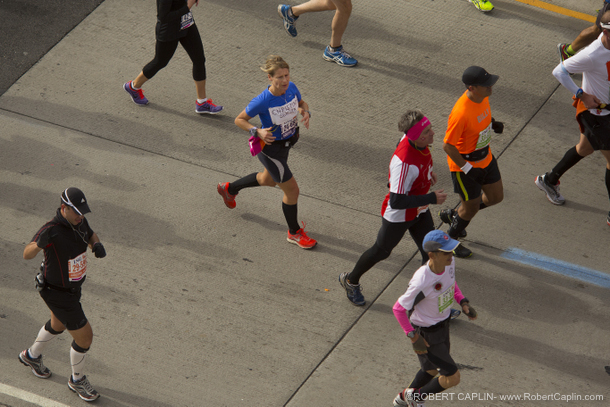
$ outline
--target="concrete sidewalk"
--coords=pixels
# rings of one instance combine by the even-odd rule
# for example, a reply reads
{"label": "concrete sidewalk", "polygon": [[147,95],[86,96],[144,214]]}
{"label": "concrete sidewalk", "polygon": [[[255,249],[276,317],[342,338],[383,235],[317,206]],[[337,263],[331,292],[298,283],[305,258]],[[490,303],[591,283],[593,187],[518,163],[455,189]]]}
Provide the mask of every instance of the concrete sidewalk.
{"label": "concrete sidewalk", "polygon": [[[452,191],[445,155],[440,147],[450,109],[463,91],[461,72],[474,63],[501,77],[490,100],[494,117],[505,123],[505,133],[494,137],[492,146],[504,178],[505,201],[477,215],[469,228],[467,244],[475,253],[472,259],[458,261],[458,282],[481,316],[475,323],[460,318],[452,328],[453,354],[462,369],[462,383],[453,390],[455,400],[430,401],[429,405],[500,406],[546,405],[541,402],[457,399],[457,394],[600,394],[610,398],[604,364],[608,364],[606,310],[610,304],[607,289],[505,259],[505,251],[517,248],[608,274],[608,200],[603,181],[604,159],[598,154],[584,160],[561,179],[566,206],[553,207],[533,183],[535,176],[549,170],[578,137],[569,95],[549,73],[557,63],[555,44],[573,39],[588,23],[512,1],[494,1],[497,10],[486,16],[464,0],[356,3],[343,44],[360,62],[355,69],[342,68],[321,59],[333,13],[306,14],[298,21],[299,37],[292,39],[283,30],[274,2],[204,1],[193,11],[206,49],[209,97],[227,109],[215,117],[196,116],[190,61],[181,47],[168,66],[143,87],[150,105],[135,106],[120,86],[137,75],[154,54],[155,3],[142,0],[106,0],[0,97],[1,247],[2,341],[0,382],[71,406],[81,402],[65,387],[70,373],[67,353],[71,339],[65,334],[47,348],[44,362],[55,374],[47,381],[38,380],[17,362],[16,355],[31,343],[49,313],[31,286],[37,263],[21,260],[22,249],[40,225],[53,215],[62,189],[73,184],[85,191],[93,211],[87,218],[108,249],[106,259],[92,259],[82,304],[96,334],[85,371],[101,395],[97,406],[375,406],[388,405],[418,370],[417,360],[390,309],[421,262],[414,243],[406,237],[390,257],[362,278],[367,307],[352,307],[337,280],[374,241],[380,222],[379,209],[387,188],[387,165],[399,136],[395,124],[404,109],[420,107],[432,121],[437,135],[433,152],[440,188]],[[233,124],[234,118],[268,83],[259,67],[269,53],[282,55],[291,65],[291,76],[312,109],[312,122],[291,154],[290,165],[300,185],[299,216],[320,245],[309,252],[285,242],[286,228],[281,210],[281,191],[263,188],[241,191],[234,210],[227,209],[214,189],[217,182],[230,181],[262,168],[248,153],[247,135]],[[17,407],[18,399],[0,394],[0,402]],[[581,11],[599,2],[583,1],[573,9]],[[454,207],[459,199],[453,193],[443,207]],[[583,402],[575,405],[602,406],[605,402]]]}

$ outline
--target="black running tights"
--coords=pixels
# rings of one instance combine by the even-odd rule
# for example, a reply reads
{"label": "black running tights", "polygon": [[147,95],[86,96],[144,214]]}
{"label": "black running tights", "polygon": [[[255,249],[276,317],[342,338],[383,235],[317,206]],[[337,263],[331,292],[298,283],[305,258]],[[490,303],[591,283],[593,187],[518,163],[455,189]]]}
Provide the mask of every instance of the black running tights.
{"label": "black running tights", "polygon": [[195,81],[201,81],[206,79],[205,56],[203,46],[197,26],[191,26],[187,31],[187,35],[179,39],[172,41],[157,41],[154,59],[147,64],[143,69],[143,74],[147,79],[151,79],[156,73],[167,65],[173,56],[179,43],[181,44],[189,56],[193,64],[192,74]]}

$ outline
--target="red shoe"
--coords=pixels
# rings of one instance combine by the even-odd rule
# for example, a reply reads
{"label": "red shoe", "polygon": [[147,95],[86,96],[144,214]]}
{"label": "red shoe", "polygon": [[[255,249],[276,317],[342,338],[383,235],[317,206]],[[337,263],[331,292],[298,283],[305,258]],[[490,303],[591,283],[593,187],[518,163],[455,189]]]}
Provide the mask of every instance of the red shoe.
{"label": "red shoe", "polygon": [[[300,228],[294,235],[290,233],[290,229],[288,232],[287,237],[288,242],[295,244],[302,248],[306,249],[310,249],[316,246],[317,241],[307,236],[307,235],[303,228]],[[305,226],[304,222],[302,226]]]}
{"label": "red shoe", "polygon": [[217,190],[218,192],[222,197],[226,206],[231,209],[235,208],[236,207],[235,196],[237,195],[233,195],[228,192],[228,189],[229,183],[227,182],[223,183],[219,183],[217,186]]}

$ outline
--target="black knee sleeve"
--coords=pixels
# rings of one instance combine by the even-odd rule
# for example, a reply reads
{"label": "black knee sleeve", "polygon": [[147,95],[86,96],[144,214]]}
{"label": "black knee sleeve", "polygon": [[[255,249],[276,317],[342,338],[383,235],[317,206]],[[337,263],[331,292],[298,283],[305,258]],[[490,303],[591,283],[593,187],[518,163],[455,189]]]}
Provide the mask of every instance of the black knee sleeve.
{"label": "black knee sleeve", "polygon": [[48,320],[46,324],[45,325],[45,330],[54,335],[58,335],[62,333],[63,333],[63,329],[62,331],[56,331],[52,328],[51,324],[51,320]]}
{"label": "black knee sleeve", "polygon": [[74,339],[71,345],[72,349],[73,349],[77,352],[81,353],[85,353],[91,348],[87,348],[85,349],[77,345]]}

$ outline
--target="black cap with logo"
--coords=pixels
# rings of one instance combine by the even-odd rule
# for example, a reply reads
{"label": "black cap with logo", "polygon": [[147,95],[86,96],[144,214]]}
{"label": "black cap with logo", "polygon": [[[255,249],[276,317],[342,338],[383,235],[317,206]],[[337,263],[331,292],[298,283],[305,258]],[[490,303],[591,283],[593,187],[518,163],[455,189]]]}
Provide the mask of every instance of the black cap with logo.
{"label": "black cap with logo", "polygon": [[467,86],[472,86],[470,85],[487,87],[492,86],[496,83],[500,76],[489,74],[484,68],[477,66],[469,66],[464,72],[462,78],[463,83]]}
{"label": "black cap with logo", "polygon": [[84,215],[91,212],[84,194],[80,189],[74,187],[70,187],[65,190],[61,195],[61,199],[64,204],[69,206],[73,209],[80,215]]}

